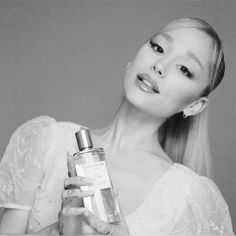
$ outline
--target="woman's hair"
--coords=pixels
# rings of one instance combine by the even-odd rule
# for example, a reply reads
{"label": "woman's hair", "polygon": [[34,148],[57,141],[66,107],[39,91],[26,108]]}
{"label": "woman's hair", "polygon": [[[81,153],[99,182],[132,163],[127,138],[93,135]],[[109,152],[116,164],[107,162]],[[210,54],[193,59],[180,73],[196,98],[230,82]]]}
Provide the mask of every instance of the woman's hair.
{"label": "woman's hair", "polygon": [[[174,115],[166,120],[159,129],[158,133],[161,146],[171,159],[175,162],[183,164],[189,167],[201,175],[212,177],[212,165],[211,158],[208,135],[208,110],[207,108],[197,115],[184,118],[182,112]],[[161,28],[159,32],[163,31],[167,31],[178,28],[195,28],[207,34],[212,40],[212,56],[209,71],[209,84],[201,94],[200,96],[208,96],[212,90],[214,90],[220,83],[224,75],[225,67],[224,56],[221,41],[219,37],[215,31],[208,23],[201,19],[189,17],[191,18],[183,18],[175,20],[166,26]]]}

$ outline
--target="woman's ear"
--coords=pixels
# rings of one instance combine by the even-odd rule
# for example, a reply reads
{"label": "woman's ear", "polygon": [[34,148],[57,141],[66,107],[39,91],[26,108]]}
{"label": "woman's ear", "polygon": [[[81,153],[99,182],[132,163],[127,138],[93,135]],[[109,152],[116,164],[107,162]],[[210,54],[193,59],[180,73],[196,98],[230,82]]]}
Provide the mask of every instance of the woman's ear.
{"label": "woman's ear", "polygon": [[183,109],[183,112],[186,118],[188,116],[193,116],[199,114],[201,112],[208,106],[209,102],[208,98],[206,97],[201,97],[201,98],[188,105],[188,106]]}

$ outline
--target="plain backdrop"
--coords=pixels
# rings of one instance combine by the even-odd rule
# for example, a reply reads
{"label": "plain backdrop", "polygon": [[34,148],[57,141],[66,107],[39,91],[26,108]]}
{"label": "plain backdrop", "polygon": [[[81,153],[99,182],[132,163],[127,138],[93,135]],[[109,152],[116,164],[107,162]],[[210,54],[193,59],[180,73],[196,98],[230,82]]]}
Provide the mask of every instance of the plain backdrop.
{"label": "plain backdrop", "polygon": [[0,144],[0,154],[3,155],[6,146],[13,131],[21,124],[28,120],[40,115],[49,115],[59,120],[70,121],[92,127],[102,127],[110,120],[120,103],[123,90],[123,79],[127,64],[135,55],[140,46],[160,27],[171,20],[181,17],[192,16],[203,18],[211,24],[221,36],[225,52],[226,66],[225,78],[223,82],[210,97],[210,120],[209,131],[213,157],[214,179],[228,204],[236,233],[236,186],[235,182],[236,162],[236,97],[235,93],[236,85],[235,71],[236,67],[236,1],[230,0],[197,1],[159,0],[126,1],[104,0],[62,1],[58,0],[44,1],[9,0],[0,2]]}

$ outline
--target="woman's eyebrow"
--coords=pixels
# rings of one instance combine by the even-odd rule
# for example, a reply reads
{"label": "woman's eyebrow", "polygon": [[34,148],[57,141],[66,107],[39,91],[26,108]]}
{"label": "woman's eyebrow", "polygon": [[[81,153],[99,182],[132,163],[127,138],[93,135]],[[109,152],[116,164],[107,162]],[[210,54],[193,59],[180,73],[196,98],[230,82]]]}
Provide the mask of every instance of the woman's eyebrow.
{"label": "woman's eyebrow", "polygon": [[163,32],[162,31],[159,35],[163,36],[166,40],[172,43],[173,43],[174,40],[173,39],[171,36]]}
{"label": "woman's eyebrow", "polygon": [[[201,62],[197,56],[191,51],[187,51],[187,55],[193,59],[200,67],[202,70],[203,68],[202,64]],[[174,40],[173,39],[171,36],[163,32],[162,32],[158,35],[160,35],[165,38],[165,39],[171,43],[173,43]]]}
{"label": "woman's eyebrow", "polygon": [[187,55],[190,56],[194,61],[195,59],[195,62],[199,65],[202,70],[203,70],[203,68],[202,64],[196,55],[197,54],[195,54],[191,51],[187,51]]}

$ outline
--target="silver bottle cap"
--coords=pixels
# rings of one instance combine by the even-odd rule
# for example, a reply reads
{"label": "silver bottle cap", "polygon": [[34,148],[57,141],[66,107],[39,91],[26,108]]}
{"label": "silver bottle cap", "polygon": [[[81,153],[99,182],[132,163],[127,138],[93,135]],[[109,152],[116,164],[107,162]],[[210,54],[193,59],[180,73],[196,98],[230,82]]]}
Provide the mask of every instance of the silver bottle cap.
{"label": "silver bottle cap", "polygon": [[87,129],[83,127],[79,130],[79,131],[75,133],[75,134],[77,141],[80,152],[81,151],[87,148],[90,149],[94,148],[93,147],[93,144],[91,136],[89,129]]}

